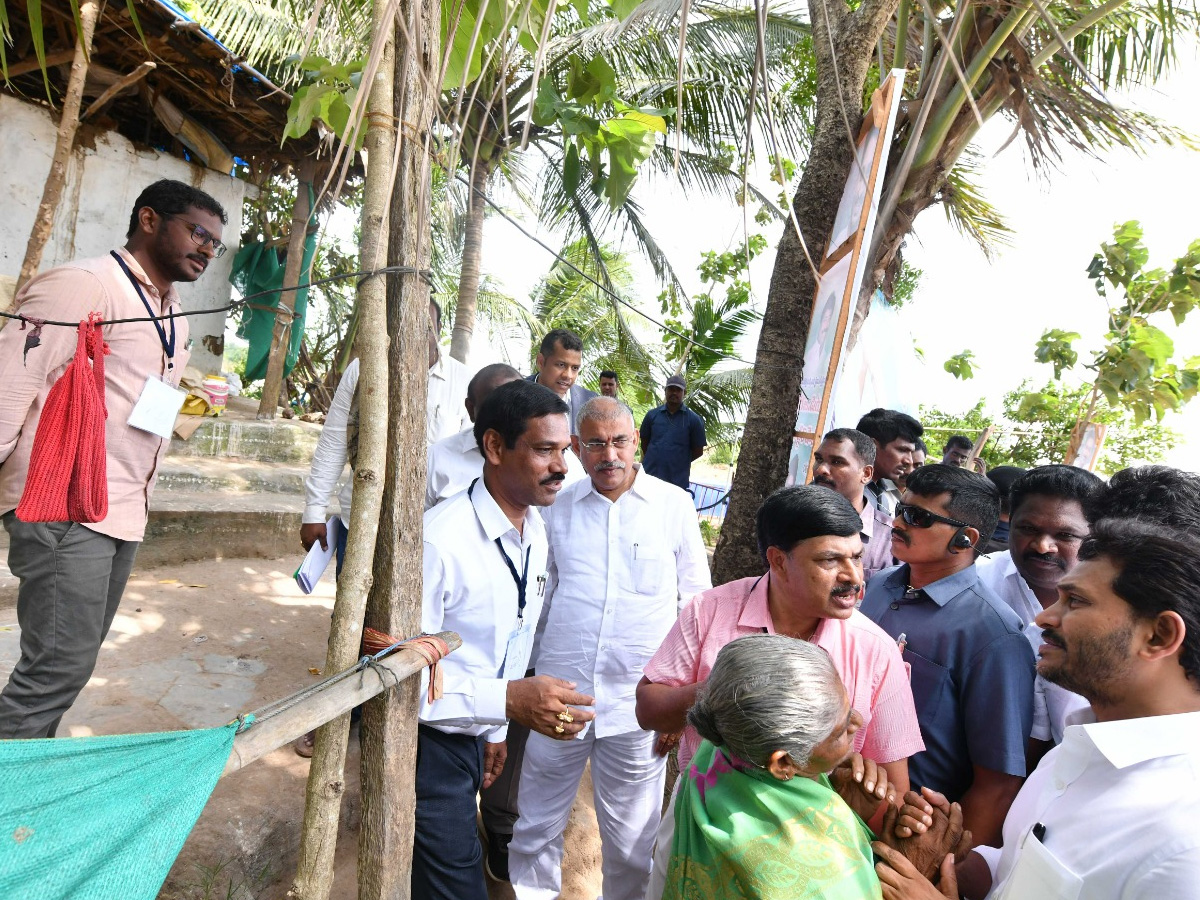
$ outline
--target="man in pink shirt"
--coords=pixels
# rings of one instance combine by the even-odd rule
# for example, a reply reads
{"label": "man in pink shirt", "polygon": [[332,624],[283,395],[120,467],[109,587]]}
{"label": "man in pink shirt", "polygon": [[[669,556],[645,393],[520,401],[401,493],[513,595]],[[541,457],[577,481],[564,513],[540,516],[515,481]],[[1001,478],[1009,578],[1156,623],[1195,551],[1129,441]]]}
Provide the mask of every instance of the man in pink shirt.
{"label": "man in pink shirt", "polygon": [[[898,798],[908,791],[907,757],[924,749],[906,669],[895,641],[856,609],[863,588],[861,518],[844,496],[819,485],[785,487],[769,496],[757,514],[758,545],[769,570],[763,576],[738,580],[699,594],[688,604],[649,663],[637,688],[636,715],[641,727],[667,734],[683,732],[679,750],[679,769],[684,772],[701,740],[692,727],[685,727],[687,710],[693,705],[698,687],[705,682],[721,648],[739,636],[762,633],[781,634],[814,643],[827,651],[863,724],[854,737],[853,749],[883,766]],[[661,896],[663,869],[658,851],[648,900]],[[659,851],[669,847],[674,815],[669,810],[659,831]]]}
{"label": "man in pink shirt", "polygon": [[686,714],[722,646],[741,635],[773,632],[816,643],[829,653],[864,724],[855,736],[854,750],[883,765],[899,797],[908,790],[907,757],[924,749],[907,674],[896,642],[856,609],[863,586],[861,518],[845,498],[818,485],[784,487],[767,498],[757,515],[758,542],[769,570],[763,576],[735,581],[695,596],[646,667],[637,689],[636,713],[641,727],[665,733],[683,732],[678,763],[684,771],[700,740],[691,727],[684,729]]}
{"label": "man in pink shirt", "polygon": [[[21,656],[0,696],[0,739],[54,737],[60,720],[91,676],[100,647],[115,615],[146,525],[148,501],[183,395],[175,390],[189,356],[187,319],[171,316],[182,311],[174,283],[195,281],[226,248],[220,239],[227,214],[213,197],[182,182],[162,180],[146,188],[133,205],[126,246],[99,258],[72,262],[44,272],[29,281],[16,296],[16,312],[28,319],[23,328],[12,322],[0,334],[0,515],[9,537],[9,568],[20,579],[16,612],[21,630]],[[35,341],[31,331],[38,320],[79,322],[95,311],[105,320],[142,319],[101,329],[110,353],[105,359],[107,517],[97,522],[23,522],[14,513],[25,486],[36,431],[48,393],[73,359],[77,341],[77,329],[46,324]],[[135,406],[139,406],[138,426],[130,422]],[[140,413],[149,409],[157,413],[153,421]]]}

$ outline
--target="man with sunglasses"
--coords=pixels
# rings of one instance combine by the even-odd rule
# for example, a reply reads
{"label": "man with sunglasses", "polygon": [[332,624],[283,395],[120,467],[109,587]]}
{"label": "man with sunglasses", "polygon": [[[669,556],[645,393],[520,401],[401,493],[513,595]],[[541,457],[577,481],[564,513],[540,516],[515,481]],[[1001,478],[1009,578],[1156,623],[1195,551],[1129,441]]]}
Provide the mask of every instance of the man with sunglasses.
{"label": "man with sunglasses", "polygon": [[918,468],[910,476],[893,524],[893,554],[903,564],[880,573],[868,586],[861,610],[897,641],[910,668],[912,689],[926,750],[908,761],[912,784],[933,788],[963,805],[965,824],[978,842],[997,844],[1005,815],[1026,773],[1025,749],[1032,722],[1034,659],[1019,617],[979,579],[975,565],[976,547],[987,540],[999,519],[999,493],[989,479],[968,470],[939,464]]}
{"label": "man with sunglasses", "polygon": [[589,477],[563,489],[555,504],[543,512],[550,544],[545,623],[536,660],[537,673],[575,682],[578,690],[596,698],[594,722],[577,740],[563,743],[535,733],[529,736],[520,775],[520,814],[508,852],[511,878],[517,900],[559,896],[564,827],[589,759],[602,847],[605,899],[641,900],[646,891],[656,827],[660,818],[667,754],[677,736],[640,730],[635,713],[634,692],[644,667],[675,622],[680,605],[711,586],[706,554],[691,497],[683,490],[649,474],[633,462],[639,438],[630,409],[615,398],[596,397],[581,406],[572,442]]}
{"label": "man with sunglasses", "polygon": [[[102,643],[113,621],[146,526],[148,500],[184,394],[176,390],[189,356],[187,319],[171,316],[183,311],[175,283],[196,281],[226,249],[220,238],[227,214],[214,198],[182,182],[163,180],[148,186],[134,202],[125,246],[99,258],[71,262],[35,276],[16,295],[16,310],[30,321],[0,330],[0,512],[9,538],[9,568],[20,580],[17,615],[21,630],[21,657],[0,697],[0,738],[53,738],[63,716],[91,676]],[[102,334],[109,350],[105,365],[107,515],[99,522],[23,522],[14,514],[25,487],[35,435],[48,392],[74,358],[78,337],[76,328],[37,324],[37,319],[78,322],[97,312],[103,320],[134,319],[142,321],[104,326]],[[156,411],[154,421],[132,416],[135,406]]]}

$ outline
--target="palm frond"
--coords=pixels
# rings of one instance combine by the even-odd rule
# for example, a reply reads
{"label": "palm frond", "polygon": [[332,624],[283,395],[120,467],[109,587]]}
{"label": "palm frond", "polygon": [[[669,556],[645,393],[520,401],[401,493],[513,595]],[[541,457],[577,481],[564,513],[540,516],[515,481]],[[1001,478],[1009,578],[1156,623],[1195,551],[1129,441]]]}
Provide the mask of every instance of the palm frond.
{"label": "palm frond", "polygon": [[944,205],[947,218],[957,230],[973,239],[988,259],[993,260],[999,248],[1011,245],[1013,232],[1002,215],[984,196],[977,182],[980,169],[980,159],[975,152],[968,150],[949,173],[939,199]]}

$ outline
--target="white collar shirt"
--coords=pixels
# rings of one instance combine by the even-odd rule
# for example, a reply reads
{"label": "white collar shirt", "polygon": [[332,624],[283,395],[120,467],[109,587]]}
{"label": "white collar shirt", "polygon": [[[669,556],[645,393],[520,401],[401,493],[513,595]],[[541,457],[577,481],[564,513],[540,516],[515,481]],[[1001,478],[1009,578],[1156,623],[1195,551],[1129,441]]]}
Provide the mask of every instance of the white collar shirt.
{"label": "white collar shirt", "polygon": [[[481,476],[470,491],[464,491],[424,513],[422,630],[426,632],[455,631],[462,637],[462,646],[442,661],[443,697],[430,704],[423,690],[419,721],[451,734],[486,735],[491,742],[505,740],[507,680],[502,677],[509,640],[518,624],[518,589],[496,543],[496,539],[519,574],[529,553],[524,621],[530,629],[538,622],[543,602],[547,555],[546,533],[539,511],[533,507],[527,509],[521,532],[515,528],[488,491]],[[526,672],[529,659],[510,661],[510,671]],[[427,672],[421,679],[427,685]]]}
{"label": "white collar shirt", "polygon": [[427,418],[427,446],[454,435],[464,427],[471,424],[465,408],[465,399],[471,375],[466,366],[439,349],[439,359],[428,371]]}
{"label": "white collar shirt", "polygon": [[477,444],[472,424],[465,429],[435,443],[429,448],[427,462],[427,488],[425,498],[425,509],[428,510],[440,502],[467,488],[473,480],[481,475],[484,461]]}
{"label": "white collar shirt", "polygon": [[[1068,715],[1090,707],[1086,698],[1048,680],[1039,674],[1035,677],[1034,692],[1033,722],[1030,736],[1034,739],[1059,744],[1063,741]],[[1036,657],[1042,642],[1042,628],[1032,621],[1025,629],[1025,634],[1031,645]]]}
{"label": "white collar shirt", "polygon": [[1061,745],[1050,751],[1027,781],[1010,808],[1003,828],[1003,849],[978,848],[993,871],[992,900],[1195,900],[1200,882],[1200,829],[1196,828],[1195,813],[1200,804],[1200,712],[1096,723],[1090,709],[1072,714]]}
{"label": "white collar shirt", "polygon": [[698,593],[712,587],[707,558],[691,497],[684,491],[639,469],[632,486],[613,503],[595,490],[589,477],[561,490],[555,504],[544,512],[550,545],[547,611],[536,661],[537,672],[577,682],[578,690],[595,697],[595,737],[601,738],[640,730],[634,712],[636,687],[645,666],[675,622],[680,607]]}
{"label": "white collar shirt", "polygon": [[980,558],[975,565],[979,580],[987,586],[1028,625],[1044,608],[1017,569],[1009,550],[1001,550]]}

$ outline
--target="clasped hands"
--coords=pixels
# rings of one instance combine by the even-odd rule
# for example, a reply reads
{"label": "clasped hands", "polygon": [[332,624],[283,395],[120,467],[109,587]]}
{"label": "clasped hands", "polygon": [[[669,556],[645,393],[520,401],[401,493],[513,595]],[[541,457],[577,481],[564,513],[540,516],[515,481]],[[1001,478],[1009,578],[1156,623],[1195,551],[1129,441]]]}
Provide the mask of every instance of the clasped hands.
{"label": "clasped hands", "polygon": [[522,679],[509,681],[507,686],[506,713],[507,717],[537,732],[557,740],[570,740],[586,727],[586,723],[594,718],[594,712],[579,707],[593,706],[595,702],[593,697],[575,691],[576,683],[545,675],[536,675]]}

